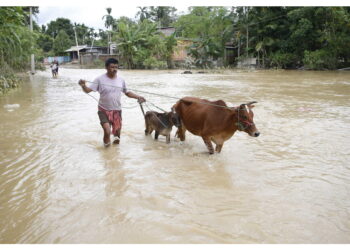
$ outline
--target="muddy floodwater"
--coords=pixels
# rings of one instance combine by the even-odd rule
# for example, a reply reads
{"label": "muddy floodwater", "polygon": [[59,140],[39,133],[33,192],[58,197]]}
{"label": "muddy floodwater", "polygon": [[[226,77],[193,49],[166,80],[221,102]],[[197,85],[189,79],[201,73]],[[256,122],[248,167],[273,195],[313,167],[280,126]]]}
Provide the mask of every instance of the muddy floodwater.
{"label": "muddy floodwater", "polygon": [[[119,70],[120,74],[134,92],[142,95],[150,102],[168,111],[177,99],[138,92],[143,91],[174,97],[194,96],[213,100],[222,99],[232,106],[251,101],[258,101],[254,109],[255,123],[261,134],[257,139],[242,132],[238,132],[224,144],[221,154],[209,155],[202,139],[187,132],[186,142],[179,142],[173,129],[170,144],[166,144],[164,135],[158,141],[144,135],[144,119],[136,100],[122,96],[123,114],[123,125],[120,145],[104,148],[102,142],[102,130],[99,124],[96,100],[82,92],[76,82],[81,78],[91,81],[105,71],[101,69],[78,69],[60,68],[59,77],[53,80],[49,71],[37,73],[19,89],[0,97],[0,243],[350,243],[350,72],[262,71],[231,71],[185,74],[180,71],[135,71]],[[93,97],[98,98],[98,93],[91,93]],[[152,110],[158,109],[149,104]]]}

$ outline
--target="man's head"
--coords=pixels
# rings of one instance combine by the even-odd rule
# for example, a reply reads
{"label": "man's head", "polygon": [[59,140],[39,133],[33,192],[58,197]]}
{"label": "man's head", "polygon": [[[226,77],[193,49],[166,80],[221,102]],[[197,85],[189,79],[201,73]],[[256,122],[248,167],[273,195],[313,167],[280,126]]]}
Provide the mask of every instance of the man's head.
{"label": "man's head", "polygon": [[107,72],[108,76],[113,77],[116,75],[118,67],[118,60],[114,58],[110,58],[105,61],[105,65]]}

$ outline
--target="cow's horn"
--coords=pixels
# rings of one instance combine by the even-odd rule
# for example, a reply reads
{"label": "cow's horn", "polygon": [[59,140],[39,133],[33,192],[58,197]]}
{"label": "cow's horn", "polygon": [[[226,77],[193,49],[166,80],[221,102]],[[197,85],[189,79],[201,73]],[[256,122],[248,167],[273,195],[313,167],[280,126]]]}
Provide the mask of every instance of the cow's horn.
{"label": "cow's horn", "polygon": [[252,104],[257,103],[256,101],[253,101],[248,103],[245,105],[249,105],[248,106]]}

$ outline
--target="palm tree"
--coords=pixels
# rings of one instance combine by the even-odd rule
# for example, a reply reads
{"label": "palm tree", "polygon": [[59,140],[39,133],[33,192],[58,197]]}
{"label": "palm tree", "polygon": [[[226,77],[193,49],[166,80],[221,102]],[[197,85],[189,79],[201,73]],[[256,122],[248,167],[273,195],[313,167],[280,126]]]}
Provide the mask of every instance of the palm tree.
{"label": "palm tree", "polygon": [[172,17],[177,9],[173,7],[157,6],[159,7],[150,7],[150,15],[154,21],[158,23],[158,28],[165,27],[171,24],[172,20]]}
{"label": "palm tree", "polygon": [[111,34],[112,28],[115,23],[115,21],[113,17],[111,15],[112,8],[108,7],[110,8],[106,8],[107,14],[102,17],[102,20],[105,19],[105,27],[107,28],[108,40],[108,53],[110,53],[110,48],[111,38]]}
{"label": "palm tree", "polygon": [[150,17],[150,13],[148,11],[148,7],[138,7],[140,10],[137,12],[136,17],[140,16],[139,17],[141,18],[139,19],[140,21],[141,22],[146,19],[149,19]]}

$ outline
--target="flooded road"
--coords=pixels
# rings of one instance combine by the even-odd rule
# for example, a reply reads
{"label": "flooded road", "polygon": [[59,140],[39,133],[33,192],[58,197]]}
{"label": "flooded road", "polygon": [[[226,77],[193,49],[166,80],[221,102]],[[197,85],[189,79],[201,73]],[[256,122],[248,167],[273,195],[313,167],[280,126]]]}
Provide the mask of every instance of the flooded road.
{"label": "flooded road", "polygon": [[[262,134],[257,138],[249,137],[246,133],[238,132],[225,144],[221,153],[209,156],[201,138],[188,133],[185,143],[175,139],[173,130],[170,144],[166,144],[163,135],[155,142],[152,137],[145,137],[143,116],[136,101],[123,96],[123,126],[120,146],[104,148],[102,142],[102,130],[99,124],[96,101],[81,91],[76,82],[81,78],[91,81],[105,71],[61,68],[58,79],[51,79],[51,72],[39,72],[18,90],[0,98],[0,243],[350,243],[350,140],[349,136],[350,118],[350,72],[249,71],[228,71],[216,73],[184,75],[179,71],[119,71],[129,88],[177,97],[194,96],[212,100],[221,99],[234,106],[250,101],[259,101],[254,109],[256,126]],[[137,93],[158,106],[169,111],[176,100],[148,94]]]}

